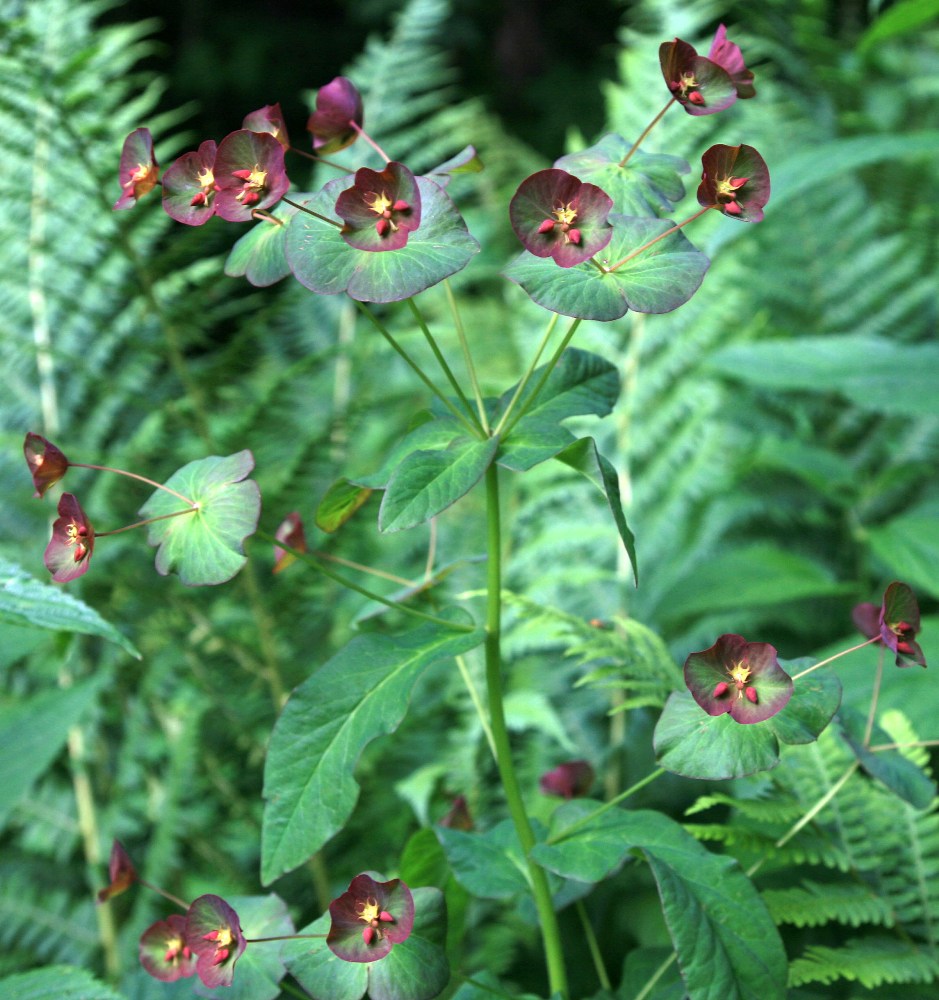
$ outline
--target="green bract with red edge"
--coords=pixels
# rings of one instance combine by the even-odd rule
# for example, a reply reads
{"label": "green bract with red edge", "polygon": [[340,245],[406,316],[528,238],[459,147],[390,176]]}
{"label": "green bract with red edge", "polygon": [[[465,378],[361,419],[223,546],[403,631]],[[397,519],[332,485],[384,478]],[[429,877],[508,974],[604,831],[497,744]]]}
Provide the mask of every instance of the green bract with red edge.
{"label": "green bract with red edge", "polygon": [[336,201],[335,212],[344,222],[341,234],[344,241],[357,249],[376,252],[396,250],[406,246],[409,232],[419,229],[421,219],[421,196],[415,176],[404,164],[392,161],[380,172],[364,167],[356,171],[353,186],[341,192]]}
{"label": "green bract with red edge", "polygon": [[114,211],[132,208],[140,198],[150,192],[157,183],[159,174],[158,165],[154,155],[152,136],[148,128],[138,128],[129,134],[124,142],[120,159],[119,178],[122,190],[122,194],[113,206]]}
{"label": "green bract with red edge", "polygon": [[330,902],[329,909],[331,924],[326,941],[329,948],[337,957],[349,962],[374,962],[386,956],[395,944],[405,941],[411,933],[414,922],[414,902],[409,887],[398,878],[384,882],[378,881],[367,872],[354,877],[345,893]]}
{"label": "green bract with red edge", "polygon": [[60,449],[42,436],[29,431],[24,438],[24,454],[33,482],[35,490],[34,497],[42,497],[48,489],[65,475],[69,466],[68,459]]}
{"label": "green bract with red edge", "polygon": [[660,64],[663,76],[671,94],[687,113],[696,116],[710,115],[724,110],[737,100],[738,94],[730,74],[718,64],[703,56],[699,56],[692,45],[676,38],[671,42],[662,43],[659,52]]}
{"label": "green bract with red edge", "polygon": [[612,199],[596,185],[584,182],[564,170],[549,168],[532,174],[521,183],[509,205],[510,222],[516,235],[528,251],[540,258],[550,257],[561,267],[569,268],[588,260],[609,244],[613,230],[607,218],[614,205]]}
{"label": "green bract with red edge", "polygon": [[165,920],[157,921],[145,930],[139,940],[139,956],[142,967],[153,977],[164,982],[172,982],[195,975],[197,971],[197,956],[186,943],[187,921],[185,917],[179,914],[172,914]]}
{"label": "green bract with red edge", "polygon": [[201,143],[197,151],[183,154],[167,169],[163,179],[163,206],[168,215],[176,221],[187,225],[196,226],[204,224],[215,214],[217,189],[214,170],[217,153],[217,145],[212,139]]}
{"label": "green bract with red edge", "polygon": [[352,144],[358,136],[358,129],[363,125],[363,107],[361,95],[353,83],[345,77],[337,77],[318,91],[316,99],[316,111],[309,117],[306,128],[313,136],[313,148],[317,153],[326,154],[338,151]]}
{"label": "green bract with red edge", "polygon": [[229,134],[219,144],[214,166],[215,183],[218,191],[215,201],[216,214],[227,221],[238,222],[249,221],[255,211],[271,207],[286,193],[290,186],[284,166],[284,148],[273,134],[242,129]]}
{"label": "green bract with red edge", "polygon": [[712,717],[728,713],[737,723],[750,724],[765,721],[780,711],[790,700],[793,690],[792,679],[779,664],[776,649],[768,643],[752,643],[735,634],[724,634],[709,649],[690,654],[684,665],[685,683],[697,704]]}
{"label": "green bract with red edge", "polygon": [[66,583],[87,572],[94,545],[94,529],[74,495],[64,492],[57,506],[59,516],[53,524],[52,536],[44,555],[44,563],[56,582]]}
{"label": "green bract with red edge", "polygon": [[853,620],[862,633],[869,638],[878,637],[895,655],[895,666],[903,668],[917,664],[926,668],[925,656],[915,637],[920,630],[920,613],[917,600],[911,588],[905,583],[894,581],[886,588],[881,606],[866,602],[855,607],[852,613]]}
{"label": "green bract with red edge", "polygon": [[210,988],[232,985],[234,966],[247,946],[236,911],[222,898],[213,894],[207,894],[197,898],[190,906],[186,918],[185,944],[197,958],[196,972],[204,985]]}
{"label": "green bract with red edge", "polygon": [[739,99],[748,99],[756,96],[756,92],[753,83],[754,75],[746,66],[739,46],[728,40],[725,26],[721,24],[717,29],[708,54],[708,59],[725,70],[730,77]]}
{"label": "green bract with red edge", "polygon": [[276,103],[272,105],[267,105],[250,113],[243,118],[242,128],[259,133],[269,133],[275,137],[285,150],[289,149],[290,143],[280,104]]}
{"label": "green bract with red edge", "polygon": [[121,843],[116,838],[113,842],[109,860],[109,885],[97,892],[97,902],[103,902],[125,891],[137,881],[137,872],[127,852]]}
{"label": "green bract with red edge", "polygon": [[770,198],[770,178],[767,165],[755,148],[744,144],[733,146],[718,144],[709,148],[702,156],[702,180],[697,192],[697,201],[703,206],[716,208],[729,217],[746,222],[760,222],[764,217],[763,208]]}
{"label": "green bract with red edge", "polygon": [[[295,550],[306,553],[307,549],[307,544],[303,522],[299,512],[289,512],[275,531],[275,539]],[[279,573],[297,558],[280,546],[275,544],[274,549],[274,562],[273,573]]]}

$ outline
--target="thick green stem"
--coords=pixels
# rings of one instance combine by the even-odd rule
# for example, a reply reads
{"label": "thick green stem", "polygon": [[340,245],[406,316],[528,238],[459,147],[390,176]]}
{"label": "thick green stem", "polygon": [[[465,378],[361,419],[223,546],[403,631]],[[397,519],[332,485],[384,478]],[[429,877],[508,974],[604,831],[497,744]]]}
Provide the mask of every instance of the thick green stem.
{"label": "thick green stem", "polygon": [[485,652],[488,704],[497,764],[509,811],[526,860],[532,892],[542,931],[551,994],[567,999],[568,988],[559,928],[545,871],[529,857],[536,841],[526,810],[513,763],[503,701],[501,650],[501,521],[498,470],[494,463],[486,471],[487,517],[487,604]]}

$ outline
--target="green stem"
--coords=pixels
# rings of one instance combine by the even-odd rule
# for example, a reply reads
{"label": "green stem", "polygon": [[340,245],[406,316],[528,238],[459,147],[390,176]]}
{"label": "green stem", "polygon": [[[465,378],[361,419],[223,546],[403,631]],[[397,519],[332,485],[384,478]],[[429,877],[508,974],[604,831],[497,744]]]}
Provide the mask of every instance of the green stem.
{"label": "green stem", "polygon": [[[471,406],[453,372],[443,355],[413,297],[409,297],[406,301],[448,382],[473,420],[478,423]],[[479,428],[481,431],[483,425],[479,422]]]}
{"label": "green stem", "polygon": [[642,990],[637,994],[634,1000],[644,1000],[650,993],[658,981],[677,959],[677,955],[674,951],[668,958],[666,958],[646,983]]}
{"label": "green stem", "polygon": [[458,654],[455,658],[460,674],[469,693],[494,759],[497,759],[497,752],[491,728],[480,696],[466,665],[465,658]]}
{"label": "green stem", "polygon": [[536,840],[526,811],[513,761],[503,702],[501,648],[501,523],[498,468],[494,463],[486,470],[487,526],[487,606],[485,652],[488,704],[497,764],[509,811],[526,860],[532,892],[542,931],[551,995],[558,994],[564,1000],[568,997],[568,987],[559,927],[545,871],[529,857]]}
{"label": "green stem", "polygon": [[664,768],[658,768],[642,779],[589,814],[582,817],[567,827],[547,839],[546,843],[550,845],[562,841],[588,825],[605,813],[619,804],[666,772]]}
{"label": "green stem", "polygon": [[200,509],[194,505],[185,509],[172,512],[162,515],[140,521],[115,529],[103,532],[96,532],[94,537],[99,538],[118,534],[166,519],[195,513]]}
{"label": "green stem", "polygon": [[686,226],[713,208],[718,207],[715,205],[709,205],[703,207],[698,211],[688,218],[675,225],[630,253],[615,264],[606,268],[607,273],[612,273],[656,243]]}
{"label": "green stem", "polygon": [[547,381],[555,369],[563,353],[566,349],[580,324],[580,318],[573,320],[570,327],[549,361],[544,368],[544,372],[524,403],[520,406],[519,411],[503,433],[508,434],[533,406]]}
{"label": "green stem", "polygon": [[797,680],[822,667],[827,665],[837,659],[870,645],[880,641],[880,637],[876,636],[861,643],[835,654],[792,676],[793,681]]}
{"label": "green stem", "polygon": [[475,368],[456,299],[449,281],[445,279],[443,283],[454,324],[463,353],[465,362],[476,402],[480,423],[484,432],[488,435],[490,431],[484,403],[480,389]]}
{"label": "green stem", "polygon": [[343,229],[343,223],[330,218],[312,210],[305,206],[284,196],[281,200],[292,207],[313,217],[320,221],[327,223],[339,229]]}
{"label": "green stem", "polygon": [[361,586],[344,576],[330,569],[315,555],[291,547],[267,532],[259,529],[254,537],[269,542],[316,569],[325,576],[347,589],[351,590],[369,599],[412,616],[451,628],[458,631],[474,632],[474,626],[466,625],[423,612],[380,595]]}
{"label": "green stem", "polygon": [[628,162],[640,145],[665,114],[671,105],[675,102],[676,98],[672,97],[652,120],[639,137],[625,156],[619,163],[619,167],[625,167]]}
{"label": "green stem", "polygon": [[472,435],[477,436],[477,429],[457,407],[447,398],[418,365],[397,342],[387,329],[365,304],[356,300],[356,306],[372,323],[393,349],[411,369],[425,385],[464,426]]}
{"label": "green stem", "polygon": [[521,395],[531,378],[553,332],[560,315],[554,312],[547,328],[527,370],[518,384],[515,391],[506,408],[494,432],[496,436],[502,433],[506,422]]}
{"label": "green stem", "polygon": [[138,877],[138,883],[143,887],[160,895],[168,900],[185,912],[189,910],[189,905],[180,898],[156,885]]}
{"label": "green stem", "polygon": [[880,651],[871,700],[865,731],[863,742],[864,747],[869,745],[876,715],[876,711],[883,674],[884,662],[884,647],[880,646]]}
{"label": "green stem", "polygon": [[192,508],[196,507],[195,502],[178,492],[166,486],[144,476],[124,470],[106,466],[91,464],[70,462],[68,466],[85,468],[90,470],[110,472],[128,477],[144,483],[168,493],[188,504]]}
{"label": "green stem", "polygon": [[582,900],[578,900],[575,907],[578,914],[596,972],[602,989],[608,991],[612,991],[612,985],[605,967],[594,930]]}

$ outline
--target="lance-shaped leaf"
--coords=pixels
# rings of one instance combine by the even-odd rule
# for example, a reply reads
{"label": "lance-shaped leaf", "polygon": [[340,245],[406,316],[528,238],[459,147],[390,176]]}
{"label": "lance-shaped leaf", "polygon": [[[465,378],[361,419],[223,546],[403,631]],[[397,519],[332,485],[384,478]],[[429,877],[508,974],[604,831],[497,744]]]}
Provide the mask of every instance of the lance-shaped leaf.
{"label": "lance-shaped leaf", "polygon": [[[281,201],[268,213],[281,224],[262,219],[234,244],[225,263],[225,274],[231,277],[243,276],[255,287],[268,287],[291,273],[285,251],[287,230],[291,220],[299,210],[296,205]],[[303,193],[294,195],[291,201],[302,201],[309,198],[310,194]]]}
{"label": "lance-shaped leaf", "polygon": [[468,651],[483,640],[482,630],[467,630],[461,617],[452,628],[430,623],[402,636],[359,635],[295,691],[284,708],[273,730],[266,760],[264,784],[265,807],[262,836],[262,881],[266,884],[303,863],[345,824],[359,795],[352,769],[363,748],[376,737],[395,730],[405,715],[411,691],[420,673],[432,662]]}
{"label": "lance-shaped leaf", "polygon": [[[293,218],[287,234],[286,253],[292,271],[301,284],[319,294],[338,294],[343,292],[360,301],[381,302],[398,301],[412,296],[462,269],[479,249],[479,244],[469,233],[461,216],[443,189],[427,178],[417,177],[421,201],[420,228],[408,234],[407,244],[398,249],[378,253],[349,246],[339,228],[303,212]],[[341,224],[335,209],[337,198],[349,185],[349,178],[338,178],[304,203],[306,208]]]}
{"label": "lance-shaped leaf", "polygon": [[379,529],[384,532],[403,530],[423,523],[442,511],[468,492],[481,478],[494,460],[499,443],[497,438],[488,438],[483,441],[464,439],[445,450],[423,451],[413,452],[405,458],[393,473],[387,485],[379,512]]}
{"label": "lance-shaped leaf", "polygon": [[634,152],[624,166],[620,165],[630,151],[633,144],[620,135],[611,133],[604,136],[594,145],[576,153],[566,155],[555,161],[554,165],[602,188],[613,200],[615,213],[631,216],[654,216],[671,212],[673,204],[684,196],[684,185],[680,176],[690,171],[690,165],[681,158],[665,154],[649,154],[640,149]]}
{"label": "lance-shaped leaf", "polygon": [[688,994],[698,1000],[726,1000],[730,997],[752,1000],[785,1000],[787,960],[778,931],[751,880],[742,872],[736,859],[710,853],[675,821],[658,812],[612,810],[563,839],[563,824],[571,826],[590,812],[590,804],[580,800],[560,807],[552,832],[555,845],[536,845],[531,856],[558,874],[594,874],[612,871],[633,851],[642,852],[656,881],[666,921]]}
{"label": "lance-shaped leaf", "polygon": [[316,525],[323,531],[329,533],[335,532],[356,513],[370,497],[372,490],[358,485],[345,478],[341,478],[331,485],[317,507],[315,518]]}
{"label": "lance-shaped leaf", "polygon": [[[671,221],[612,214],[608,217],[614,228],[610,243],[596,259],[601,266],[588,262],[564,269],[557,268],[551,262],[525,254],[520,255],[503,271],[504,275],[524,289],[535,302],[557,313],[583,319],[608,321],[620,318],[630,309],[645,313],[662,313],[672,311],[689,299],[699,287],[710,263],[707,257],[695,248],[679,230],[663,236],[674,225]],[[633,257],[629,255],[659,237],[663,237]]]}
{"label": "lance-shaped leaf", "polygon": [[380,469],[374,473],[354,476],[351,481],[360,486],[376,489],[384,489],[398,465],[409,455],[417,451],[445,449],[465,435],[465,429],[461,423],[449,415],[439,416],[434,418],[422,413],[423,419],[396,444],[387,453]]}
{"label": "lance-shaped leaf", "polygon": [[[220,584],[232,578],[244,564],[243,541],[256,530],[260,511],[260,493],[256,483],[245,478],[255,465],[251,451],[245,450],[227,457],[213,456],[191,462],[174,473],[165,485],[192,501],[198,508],[193,512],[148,524],[148,542],[157,547],[156,567],[161,576],[176,571],[182,583],[189,586]],[[143,517],[153,518],[185,509],[182,500],[159,488],[139,511]]]}

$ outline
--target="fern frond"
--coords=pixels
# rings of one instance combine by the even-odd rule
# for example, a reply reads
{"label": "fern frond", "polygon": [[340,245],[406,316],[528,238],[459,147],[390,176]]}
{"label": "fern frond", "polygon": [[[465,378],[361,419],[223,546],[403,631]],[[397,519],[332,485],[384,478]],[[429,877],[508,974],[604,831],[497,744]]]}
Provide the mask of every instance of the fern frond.
{"label": "fern frond", "polygon": [[845,883],[820,883],[804,879],[800,886],[786,889],[765,889],[760,893],[775,922],[795,925],[799,927],[815,927],[831,922],[835,922],[856,927],[866,924],[893,926],[895,919],[892,907],[863,884]]}
{"label": "fern frond", "polygon": [[850,939],[842,949],[811,945],[803,955],[791,962],[789,984],[794,987],[810,983],[829,984],[839,979],[857,982],[868,989],[887,984],[934,982],[939,975],[939,959],[907,942],[885,937],[869,937],[861,939]]}

